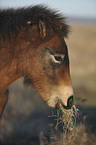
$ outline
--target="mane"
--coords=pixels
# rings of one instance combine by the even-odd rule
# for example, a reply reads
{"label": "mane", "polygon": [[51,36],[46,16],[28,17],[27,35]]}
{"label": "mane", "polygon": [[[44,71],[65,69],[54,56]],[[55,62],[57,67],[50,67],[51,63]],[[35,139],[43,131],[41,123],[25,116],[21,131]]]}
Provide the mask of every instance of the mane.
{"label": "mane", "polygon": [[10,35],[12,33],[16,33],[21,30],[22,27],[27,27],[28,25],[28,21],[30,22],[31,20],[31,25],[38,23],[39,20],[43,20],[46,24],[46,25],[50,25],[52,27],[53,31],[59,35],[64,35],[62,36],[67,37],[69,31],[69,27],[66,23],[65,21],[65,17],[64,17],[59,13],[56,12],[58,11],[55,11],[44,6],[40,5],[35,5],[37,6],[26,7],[15,9],[8,9],[0,10],[0,36],[1,38],[5,38],[5,37]]}

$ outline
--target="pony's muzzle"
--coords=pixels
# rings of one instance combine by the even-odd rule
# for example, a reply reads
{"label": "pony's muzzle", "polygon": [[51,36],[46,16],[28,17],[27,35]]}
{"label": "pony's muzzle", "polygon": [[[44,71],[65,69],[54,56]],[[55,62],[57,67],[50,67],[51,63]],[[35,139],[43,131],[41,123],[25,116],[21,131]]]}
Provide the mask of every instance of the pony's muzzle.
{"label": "pony's muzzle", "polygon": [[66,105],[59,99],[57,104],[56,105],[56,109],[57,107],[58,109],[59,105],[63,105],[61,106],[66,109],[71,109],[71,107],[72,107],[74,102],[74,98],[73,95],[69,97],[66,104],[68,105]]}
{"label": "pony's muzzle", "polygon": [[50,98],[47,102],[49,107],[50,107],[54,108],[58,106],[58,105],[64,107],[66,109],[70,109],[72,107],[74,100],[73,94],[73,90],[72,87],[68,86],[65,87],[64,85],[63,87],[59,87],[59,89],[57,90],[60,90],[52,94]]}

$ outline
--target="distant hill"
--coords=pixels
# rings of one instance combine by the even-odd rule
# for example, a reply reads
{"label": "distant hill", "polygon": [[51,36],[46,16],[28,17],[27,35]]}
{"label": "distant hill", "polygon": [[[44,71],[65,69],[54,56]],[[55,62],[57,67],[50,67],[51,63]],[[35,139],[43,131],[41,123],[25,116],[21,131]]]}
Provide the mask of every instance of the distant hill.
{"label": "distant hill", "polygon": [[91,25],[95,24],[96,26],[96,18],[82,18],[78,17],[80,18],[76,17],[68,17],[67,21],[70,23],[71,23],[75,24],[73,23],[80,24],[91,24],[89,25],[93,24]]}

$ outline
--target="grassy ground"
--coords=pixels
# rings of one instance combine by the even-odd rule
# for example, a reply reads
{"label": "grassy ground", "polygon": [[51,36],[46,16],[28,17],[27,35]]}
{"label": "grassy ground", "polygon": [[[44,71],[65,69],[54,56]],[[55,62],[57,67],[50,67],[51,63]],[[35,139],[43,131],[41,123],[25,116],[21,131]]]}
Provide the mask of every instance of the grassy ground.
{"label": "grassy ground", "polygon": [[40,145],[68,145],[95,145],[96,143],[96,63],[96,25],[72,25],[71,33],[70,34],[69,39],[66,40],[69,50],[70,59],[71,65],[71,74],[72,82],[74,90],[75,98],[75,102],[77,106],[78,109],[79,107],[79,113],[80,115],[78,120],[79,124],[76,126],[76,130],[72,134],[68,134],[67,139],[67,141],[64,133],[58,130],[56,131],[54,127],[56,123],[55,117],[47,117],[52,115],[53,111],[55,115],[56,114],[56,110],[52,110],[48,107],[46,103],[44,105],[42,102],[40,98],[33,89],[24,87],[22,83],[22,79],[19,80],[10,86],[10,95],[7,107],[4,113],[2,125],[0,128],[0,144],[3,145],[9,144],[12,145]]}

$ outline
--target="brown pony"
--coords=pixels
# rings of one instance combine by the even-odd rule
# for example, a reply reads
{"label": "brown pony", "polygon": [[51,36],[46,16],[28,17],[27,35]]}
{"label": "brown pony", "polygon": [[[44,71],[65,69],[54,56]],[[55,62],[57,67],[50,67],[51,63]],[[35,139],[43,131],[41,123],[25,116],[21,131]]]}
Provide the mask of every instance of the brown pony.
{"label": "brown pony", "polygon": [[27,82],[31,84],[41,96],[44,101],[47,101],[49,107],[56,107],[57,104],[60,103],[67,109],[71,108],[73,103],[73,94],[71,82],[70,77],[69,66],[69,62],[67,46],[64,39],[67,35],[69,31],[69,26],[65,22],[65,18],[58,14],[54,11],[47,8],[43,6],[36,6],[32,7],[15,9],[0,10],[0,115],[1,117],[7,101],[8,99],[8,86],[14,81],[22,76],[24,77],[24,82]]}

